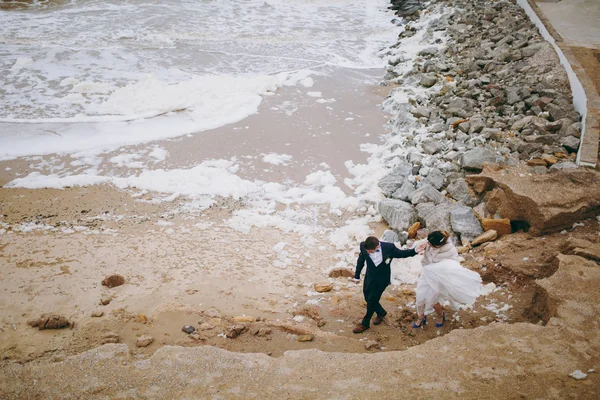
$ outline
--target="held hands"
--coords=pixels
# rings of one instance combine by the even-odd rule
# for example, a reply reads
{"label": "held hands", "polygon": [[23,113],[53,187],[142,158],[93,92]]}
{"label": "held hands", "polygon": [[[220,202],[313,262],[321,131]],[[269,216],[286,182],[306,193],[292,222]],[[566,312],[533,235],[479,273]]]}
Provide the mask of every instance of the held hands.
{"label": "held hands", "polygon": [[427,247],[427,243],[426,241],[422,241],[415,247],[415,251],[418,253],[422,253],[425,249]]}

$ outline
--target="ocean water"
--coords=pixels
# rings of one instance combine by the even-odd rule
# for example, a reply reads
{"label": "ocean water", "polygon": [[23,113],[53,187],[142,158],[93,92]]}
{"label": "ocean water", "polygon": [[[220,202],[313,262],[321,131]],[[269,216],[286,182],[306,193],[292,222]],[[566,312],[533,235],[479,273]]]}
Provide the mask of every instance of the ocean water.
{"label": "ocean water", "polygon": [[312,86],[314,77],[334,74],[342,69],[362,70],[382,67],[386,64],[379,53],[395,40],[399,28],[390,22],[393,17],[387,0],[264,0],[83,1],[28,2],[19,7],[0,10],[0,160],[29,155],[112,148],[199,132],[239,121],[257,112],[263,99],[285,85]]}

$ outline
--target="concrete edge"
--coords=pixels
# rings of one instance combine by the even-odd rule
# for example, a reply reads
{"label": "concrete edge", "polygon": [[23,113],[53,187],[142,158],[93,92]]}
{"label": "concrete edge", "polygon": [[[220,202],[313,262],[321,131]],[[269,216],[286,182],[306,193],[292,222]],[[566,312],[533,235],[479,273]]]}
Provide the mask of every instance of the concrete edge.
{"label": "concrete edge", "polygon": [[594,167],[598,166],[598,155],[600,136],[600,97],[593,83],[569,47],[565,45],[564,41],[538,6],[531,0],[516,0],[517,4],[522,7],[530,19],[538,28],[541,34],[554,48],[567,73],[573,96],[573,103],[575,110],[581,114],[582,120],[581,142],[576,161],[579,166]]}

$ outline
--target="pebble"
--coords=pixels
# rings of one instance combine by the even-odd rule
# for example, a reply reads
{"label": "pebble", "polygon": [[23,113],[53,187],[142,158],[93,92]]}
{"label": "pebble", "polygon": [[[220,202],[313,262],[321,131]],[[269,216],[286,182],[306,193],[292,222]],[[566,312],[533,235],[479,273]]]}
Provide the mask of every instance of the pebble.
{"label": "pebble", "polygon": [[148,335],[144,335],[136,339],[136,346],[139,347],[146,347],[150,345],[154,340],[154,339],[152,336]]}

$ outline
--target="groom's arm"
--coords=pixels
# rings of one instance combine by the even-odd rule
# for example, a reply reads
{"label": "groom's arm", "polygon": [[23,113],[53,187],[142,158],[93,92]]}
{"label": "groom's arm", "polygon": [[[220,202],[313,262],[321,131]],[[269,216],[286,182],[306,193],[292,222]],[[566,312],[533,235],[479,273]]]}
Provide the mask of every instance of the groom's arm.
{"label": "groom's arm", "polygon": [[417,253],[415,249],[412,249],[404,250],[397,248],[394,244],[394,248],[391,254],[391,258],[406,258],[415,256]]}
{"label": "groom's arm", "polygon": [[359,254],[356,265],[355,274],[354,278],[358,280],[360,280],[360,275],[365,263],[364,253],[362,250],[362,245],[361,243],[361,247],[359,250]]}

